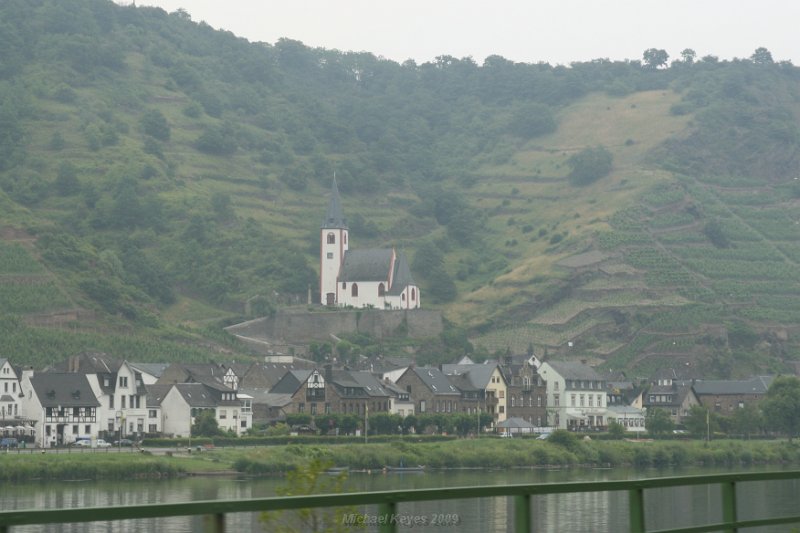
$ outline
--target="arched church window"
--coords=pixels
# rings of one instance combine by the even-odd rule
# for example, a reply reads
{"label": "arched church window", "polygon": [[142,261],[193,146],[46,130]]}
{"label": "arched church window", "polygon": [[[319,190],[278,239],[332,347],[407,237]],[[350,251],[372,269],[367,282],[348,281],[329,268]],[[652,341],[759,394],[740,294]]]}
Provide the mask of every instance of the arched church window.
{"label": "arched church window", "polygon": [[342,282],[342,289],[346,289],[347,285],[346,282]]}
{"label": "arched church window", "polygon": [[385,287],[383,283],[380,283],[378,287],[378,296],[381,297],[385,296]]}
{"label": "arched church window", "polygon": [[351,287],[351,296],[356,297],[358,296],[358,287],[357,283],[353,283]]}
{"label": "arched church window", "polygon": [[414,288],[412,288],[411,293],[411,300],[414,301],[415,301],[416,297],[416,293]]}
{"label": "arched church window", "polygon": [[335,244],[335,234],[332,232],[331,232],[327,234],[327,243],[330,244]]}
{"label": "arched church window", "polygon": [[406,300],[406,297],[404,292],[401,296],[401,300],[404,301]]}
{"label": "arched church window", "polygon": [[343,244],[347,245],[347,233],[344,233],[343,236]]}

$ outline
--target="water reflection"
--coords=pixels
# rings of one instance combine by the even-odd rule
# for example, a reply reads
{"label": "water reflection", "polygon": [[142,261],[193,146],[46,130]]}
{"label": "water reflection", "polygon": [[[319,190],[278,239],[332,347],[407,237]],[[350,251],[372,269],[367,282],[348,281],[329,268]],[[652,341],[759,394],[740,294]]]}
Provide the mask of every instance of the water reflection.
{"label": "water reflection", "polygon": [[[282,478],[239,480],[227,478],[188,478],[176,480],[147,481],[32,483],[5,485],[0,493],[0,506],[3,510],[107,507],[195,501],[244,499],[271,496],[283,482]],[[423,474],[372,474],[352,473],[346,484],[349,491],[373,491],[498,484],[541,483],[564,481],[587,481],[711,473],[710,469],[700,470],[637,471],[628,469],[596,470],[568,469],[553,471],[529,470],[428,472]],[[539,496],[533,497],[531,507],[535,531],[561,533],[572,532],[611,533],[628,529],[628,497],[625,491]],[[513,501],[509,498],[483,498],[481,499],[410,503],[398,505],[399,516],[417,518],[416,527],[400,529],[417,532],[504,532],[513,530]],[[674,489],[652,489],[645,492],[647,529],[691,526],[721,520],[721,500],[719,486],[697,486]],[[174,517],[173,518],[24,527],[14,528],[14,533],[151,533],[155,531],[189,533],[202,530],[202,518]],[[800,481],[785,482],[754,482],[737,485],[739,517],[746,519],[794,513]],[[264,531],[257,514],[227,515],[227,529],[239,533]],[[357,512],[370,516],[376,516],[377,508],[361,507]],[[771,532],[786,531],[784,527],[749,531]],[[378,527],[369,527],[366,531],[376,531]]]}

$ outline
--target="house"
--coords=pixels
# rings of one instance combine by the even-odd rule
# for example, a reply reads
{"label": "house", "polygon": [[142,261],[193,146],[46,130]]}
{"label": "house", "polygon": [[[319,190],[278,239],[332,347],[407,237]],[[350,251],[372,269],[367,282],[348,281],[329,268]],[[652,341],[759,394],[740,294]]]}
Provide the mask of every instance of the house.
{"label": "house", "polygon": [[313,416],[334,413],[364,416],[368,410],[375,412],[389,412],[390,393],[384,388],[378,378],[370,373],[342,370],[334,370],[327,364],[322,372],[318,369],[289,371],[269,393],[289,395],[292,399],[291,403],[285,407],[287,413],[307,413]]}
{"label": "house", "polygon": [[604,428],[606,424],[606,381],[595,370],[584,362],[546,361],[539,367],[539,373],[547,383],[547,405],[550,425],[563,429],[578,430],[587,430]]}
{"label": "house", "polygon": [[645,413],[643,409],[628,405],[619,404],[607,405],[607,422],[614,421],[622,425],[628,432],[637,433],[643,433],[646,431],[645,422]]}
{"label": "house", "polygon": [[682,424],[683,420],[689,413],[691,407],[701,404],[692,387],[693,381],[678,379],[674,372],[661,372],[651,383],[650,387],[643,395],[643,409],[660,408],[666,410],[675,424]]}
{"label": "house", "polygon": [[736,409],[743,408],[749,404],[757,404],[766,394],[775,376],[757,376],[743,380],[695,380],[692,386],[693,391],[701,404],[709,410],[722,414],[730,414]]}
{"label": "house", "polygon": [[207,410],[212,412],[220,430],[233,432],[239,435],[243,433],[252,425],[252,414],[243,412],[241,400],[236,393],[223,386],[215,387],[202,383],[179,383],[152,387],[152,394],[148,401],[148,409],[157,410],[160,405],[161,414],[162,432],[166,435],[181,437],[191,436],[191,427],[200,413]]}
{"label": "house", "polygon": [[[439,368],[431,367],[410,367],[395,381],[396,385],[408,392],[409,396],[415,403],[415,414],[420,415],[434,413],[456,413],[462,411],[461,401],[462,393]],[[478,405],[476,400],[471,408],[476,409]]]}
{"label": "house", "polygon": [[508,417],[520,418],[538,427],[547,426],[546,400],[547,396],[546,384],[539,374],[538,369],[541,363],[532,355],[509,356],[503,357],[503,363],[500,368],[507,382],[507,395],[506,408]]}
{"label": "house", "polygon": [[0,415],[2,418],[4,427],[8,425],[20,415],[20,406],[19,401],[20,391],[19,378],[17,372],[13,367],[8,359],[0,358]]}
{"label": "house", "polygon": [[485,412],[493,416],[493,426],[507,418],[507,382],[497,363],[489,362],[482,364],[470,363],[464,364],[442,364],[442,372],[448,377],[450,381],[461,393],[461,411],[466,413]]}
{"label": "house", "polygon": [[380,249],[350,250],[348,236],[349,230],[343,212],[337,185],[334,177],[326,216],[321,226],[320,239],[320,303],[330,306],[349,306],[359,308],[366,307],[380,309],[419,309],[421,300],[419,288],[414,281],[405,256],[398,253],[394,248]]}
{"label": "house", "polygon": [[94,394],[86,375],[79,373],[66,373],[44,372],[35,374],[31,371],[25,371],[21,383],[21,387],[24,397],[22,408],[27,419],[35,420],[35,435],[40,446],[44,448],[70,444],[81,438],[94,438],[98,436],[100,425],[97,414],[100,403]]}
{"label": "house", "polygon": [[141,439],[145,434],[148,414],[146,404],[147,392],[141,372],[126,361],[119,361],[104,353],[96,352],[84,352],[70,357],[53,367],[53,371],[85,375],[99,404],[96,414],[99,427],[99,436],[111,441],[120,438]]}
{"label": "house", "polygon": [[414,415],[415,411],[414,408],[415,404],[413,399],[407,391],[397,385],[389,379],[384,379],[382,382],[384,388],[389,394],[389,412],[403,417]]}

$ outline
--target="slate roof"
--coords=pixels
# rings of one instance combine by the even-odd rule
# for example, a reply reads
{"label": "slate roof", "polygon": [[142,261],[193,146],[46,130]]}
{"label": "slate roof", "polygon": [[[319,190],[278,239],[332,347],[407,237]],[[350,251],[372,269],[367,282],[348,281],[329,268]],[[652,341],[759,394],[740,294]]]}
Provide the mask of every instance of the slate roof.
{"label": "slate roof", "polygon": [[398,255],[395,261],[395,267],[392,279],[392,285],[388,293],[391,295],[396,296],[400,295],[407,286],[416,285],[412,275],[407,261],[404,254],[401,251]]}
{"label": "slate roof", "polygon": [[182,383],[174,385],[190,407],[216,407],[217,403],[206,387],[200,383]]}
{"label": "slate roof", "polygon": [[693,386],[694,390],[697,395],[739,395],[765,394],[774,379],[774,376],[758,376],[745,380],[718,380],[696,381]]}
{"label": "slate roof", "polygon": [[101,352],[82,352],[82,353],[69,357],[65,360],[55,364],[48,371],[59,373],[72,372],[77,372],[85,374],[103,374],[116,373],[120,367],[122,363],[121,361]]}
{"label": "slate roof", "polygon": [[385,389],[383,384],[372,374],[368,372],[350,372],[351,379],[359,386],[364,389],[368,396],[375,397],[385,397],[390,396],[389,391]]}
{"label": "slate roof", "polygon": [[307,381],[313,370],[303,369],[287,371],[282,378],[278,382],[269,392],[276,394],[286,394],[293,395],[299,389],[301,385]]}
{"label": "slate roof", "polygon": [[434,367],[414,367],[408,370],[414,372],[434,394],[443,395],[460,395],[460,391],[456,388],[442,371]]}
{"label": "slate roof", "polygon": [[35,374],[31,379],[31,384],[43,407],[97,407],[101,405],[93,393],[85,374],[79,373],[61,373],[50,372]]}
{"label": "slate roof", "polygon": [[[643,396],[643,404],[653,406],[669,406],[678,407],[683,404],[686,397],[692,390],[692,383],[689,381],[673,381],[673,386],[660,386],[656,385],[651,387]],[[650,395],[672,395],[673,400],[670,402],[651,402],[649,399]]]}
{"label": "slate roof", "polygon": [[170,366],[169,363],[137,363],[129,362],[129,364],[133,369],[142,373],[147,374],[153,376],[157,379],[161,376],[166,369]]}
{"label": "slate roof", "polygon": [[341,205],[341,202],[336,181],[334,176],[328,207],[325,218],[321,226],[322,229],[348,229]]}
{"label": "slate roof", "polygon": [[338,281],[341,282],[371,282],[388,281],[392,263],[393,249],[363,249],[361,250],[348,250],[345,254]]}
{"label": "slate roof", "polygon": [[597,373],[591,366],[581,363],[562,361],[546,361],[559,375],[566,379],[575,380],[602,381],[604,378]]}
{"label": "slate roof", "polygon": [[460,375],[463,379],[459,380],[459,388],[461,388],[460,382],[470,385],[470,390],[485,390],[489,384],[491,376],[497,366],[496,364],[446,364],[442,366],[442,370],[446,375],[455,377]]}
{"label": "slate roof", "polygon": [[146,386],[147,394],[147,407],[160,407],[164,398],[172,388],[172,383],[167,385],[150,385]]}

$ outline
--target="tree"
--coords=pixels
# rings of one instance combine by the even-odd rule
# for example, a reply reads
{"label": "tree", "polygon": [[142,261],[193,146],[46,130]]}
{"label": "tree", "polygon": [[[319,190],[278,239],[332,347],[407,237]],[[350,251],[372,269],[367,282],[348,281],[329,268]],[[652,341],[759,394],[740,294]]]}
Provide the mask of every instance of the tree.
{"label": "tree", "polygon": [[695,405],[690,408],[688,415],[682,420],[686,428],[694,437],[703,438],[710,433],[713,433],[719,428],[718,417],[714,416],[705,406]]}
{"label": "tree", "polygon": [[685,64],[689,65],[693,64],[696,58],[696,53],[693,49],[687,48],[681,52],[681,56]]}
{"label": "tree", "polygon": [[143,133],[161,141],[168,141],[171,133],[170,127],[164,115],[158,110],[149,110],[143,114],[140,120],[140,125]]}
{"label": "tree", "polygon": [[761,405],[765,420],[769,428],[775,431],[782,432],[789,436],[790,443],[800,430],[800,379],[793,376],[778,376],[768,389],[766,396]]}
{"label": "tree", "polygon": [[600,144],[596,148],[589,147],[571,156],[567,162],[571,169],[568,179],[573,186],[583,186],[588,185],[610,173],[613,167],[613,156],[610,151]]}
{"label": "tree", "polygon": [[643,56],[643,60],[647,69],[657,69],[666,65],[669,58],[668,53],[662,49],[651,48],[644,51]]}
{"label": "tree", "polygon": [[731,417],[731,426],[730,428],[732,433],[747,438],[752,434],[761,432],[763,425],[763,417],[758,407],[752,403],[746,403],[743,407],[736,409]]}
{"label": "tree", "polygon": [[750,58],[754,63],[759,64],[773,64],[773,59],[771,53],[766,47],[760,47],[755,50],[753,54]]}
{"label": "tree", "polygon": [[608,425],[608,432],[610,436],[614,439],[622,439],[626,433],[626,429],[624,425],[620,423],[615,420],[611,420]]}
{"label": "tree", "polygon": [[647,409],[646,420],[646,427],[651,434],[658,435],[668,433],[673,430],[674,425],[668,412],[661,408],[656,407]]}
{"label": "tree", "polygon": [[191,429],[192,436],[202,436],[211,437],[219,435],[220,433],[219,427],[216,418],[215,411],[210,409],[199,411],[199,413],[195,416],[195,421]]}

